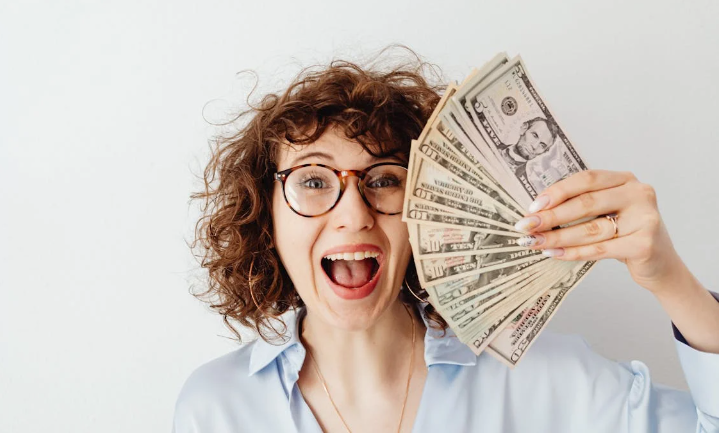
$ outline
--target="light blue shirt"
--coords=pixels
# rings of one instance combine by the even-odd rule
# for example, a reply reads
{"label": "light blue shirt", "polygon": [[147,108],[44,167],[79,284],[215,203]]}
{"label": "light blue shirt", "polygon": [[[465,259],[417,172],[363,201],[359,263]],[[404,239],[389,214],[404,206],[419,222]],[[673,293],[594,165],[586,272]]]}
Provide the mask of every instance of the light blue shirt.
{"label": "light blue shirt", "polygon": [[[690,347],[675,327],[676,346],[690,391],[686,392],[653,383],[647,365],[638,361],[619,363],[600,356],[578,335],[563,335],[544,330],[516,368],[512,370],[485,352],[477,356],[449,330],[446,336],[428,327],[425,337],[425,360],[428,371],[419,408],[413,427],[414,432],[590,431],[609,432],[644,431],[719,432],[719,355],[698,351]],[[259,339],[199,367],[187,378],[176,403],[172,432],[321,432],[321,428],[301,395],[297,382],[306,352],[296,333],[298,322],[306,310],[288,311],[283,317],[288,327],[289,340],[280,346],[272,345]]]}

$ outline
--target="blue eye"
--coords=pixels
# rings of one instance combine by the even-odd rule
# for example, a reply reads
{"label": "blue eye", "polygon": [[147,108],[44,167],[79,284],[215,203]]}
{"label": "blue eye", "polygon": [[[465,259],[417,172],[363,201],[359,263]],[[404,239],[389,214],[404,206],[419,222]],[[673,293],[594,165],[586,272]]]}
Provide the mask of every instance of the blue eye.
{"label": "blue eye", "polygon": [[366,186],[370,188],[388,188],[400,186],[401,182],[395,177],[389,176],[384,176],[373,179],[366,183]]}
{"label": "blue eye", "polygon": [[308,180],[302,182],[304,183],[302,183],[304,187],[314,189],[318,189],[323,188],[324,184],[322,180],[316,179],[310,179]]}
{"label": "blue eye", "polygon": [[324,189],[329,187],[329,184],[326,180],[321,174],[315,173],[308,173],[297,183],[298,187],[306,189]]}

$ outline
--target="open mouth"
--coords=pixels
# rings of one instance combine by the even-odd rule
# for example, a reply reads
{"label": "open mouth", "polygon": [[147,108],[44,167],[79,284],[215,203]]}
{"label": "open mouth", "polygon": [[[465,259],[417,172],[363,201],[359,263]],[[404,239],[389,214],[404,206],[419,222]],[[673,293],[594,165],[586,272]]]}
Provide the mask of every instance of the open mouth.
{"label": "open mouth", "polygon": [[322,258],[321,263],[323,269],[332,282],[347,288],[358,288],[362,287],[371,281],[379,269],[379,263],[377,259],[380,253],[367,251],[368,252],[341,253],[328,255]]}

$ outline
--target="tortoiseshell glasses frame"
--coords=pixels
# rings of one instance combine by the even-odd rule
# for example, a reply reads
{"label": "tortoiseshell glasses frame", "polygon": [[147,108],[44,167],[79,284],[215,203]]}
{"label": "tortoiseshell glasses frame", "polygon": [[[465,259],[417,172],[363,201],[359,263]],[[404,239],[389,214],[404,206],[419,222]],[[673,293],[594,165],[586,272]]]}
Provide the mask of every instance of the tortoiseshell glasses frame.
{"label": "tortoiseshell glasses frame", "polygon": [[[346,177],[355,176],[358,178],[358,189],[363,200],[366,205],[373,210],[381,214],[388,215],[394,215],[402,213],[400,202],[398,212],[388,212],[378,209],[367,197],[365,193],[365,180],[369,172],[376,168],[384,166],[393,166],[403,169],[404,180],[406,181],[407,166],[400,163],[388,162],[382,162],[370,166],[361,171],[357,170],[339,170],[327,165],[318,163],[309,163],[300,165],[281,171],[275,172],[273,176],[275,181],[281,181],[284,199],[289,208],[297,214],[304,217],[317,217],[325,214],[331,211],[339,202],[346,188]],[[307,167],[318,167],[328,169],[336,175],[339,181],[339,190],[337,196],[331,206],[327,209],[317,214],[306,214],[292,206],[287,196],[286,182],[291,173]],[[400,185],[402,198],[403,198],[405,185]]]}

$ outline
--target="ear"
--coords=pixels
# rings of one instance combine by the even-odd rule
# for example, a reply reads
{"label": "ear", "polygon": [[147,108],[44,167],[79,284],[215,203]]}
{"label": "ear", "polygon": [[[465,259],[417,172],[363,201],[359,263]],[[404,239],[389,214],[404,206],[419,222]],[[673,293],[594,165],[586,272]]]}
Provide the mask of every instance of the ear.
{"label": "ear", "polygon": [[521,125],[520,130],[520,135],[524,135],[528,129],[529,128],[529,124],[528,121],[526,121]]}

